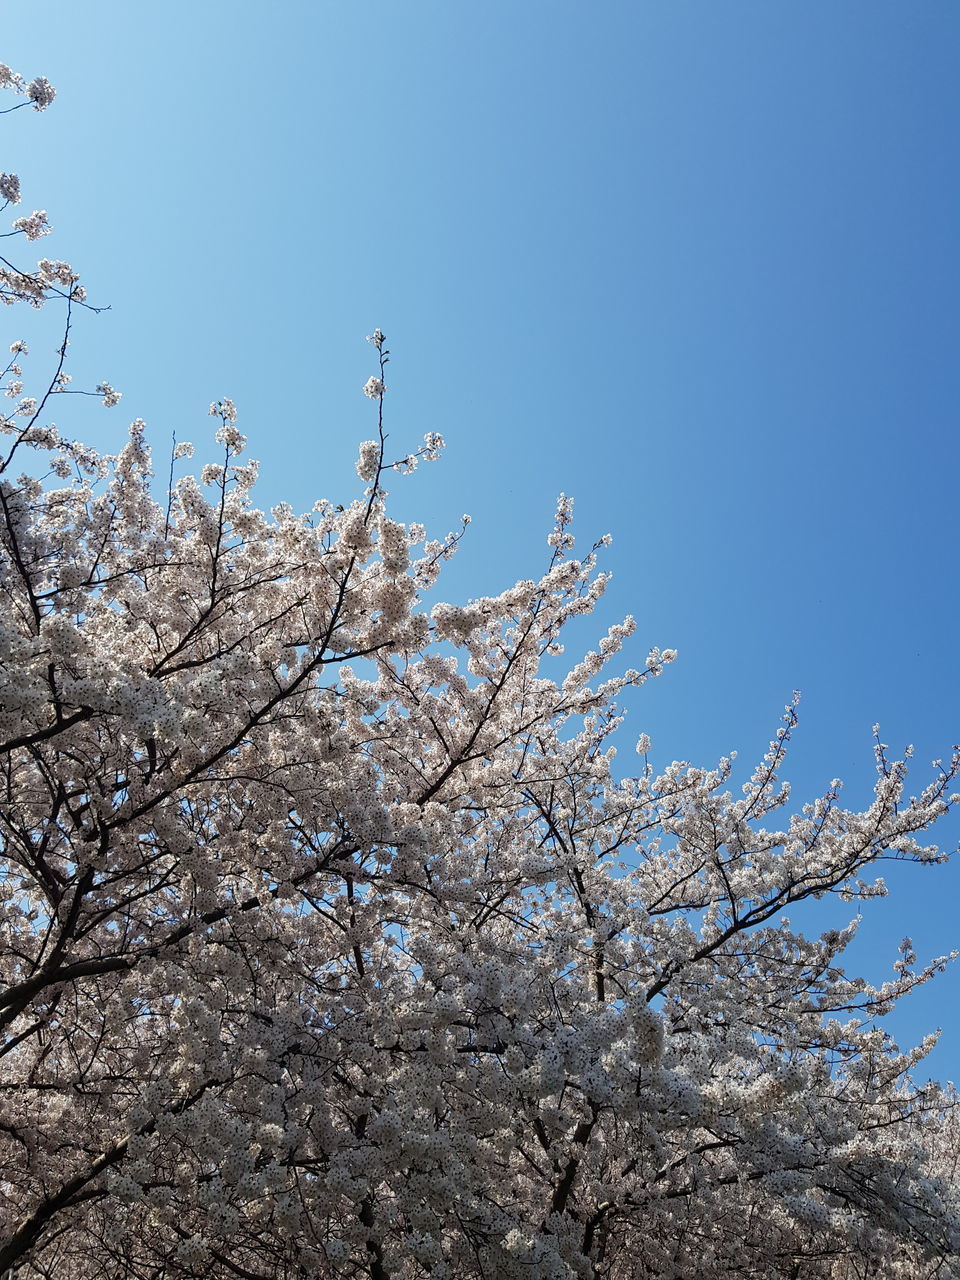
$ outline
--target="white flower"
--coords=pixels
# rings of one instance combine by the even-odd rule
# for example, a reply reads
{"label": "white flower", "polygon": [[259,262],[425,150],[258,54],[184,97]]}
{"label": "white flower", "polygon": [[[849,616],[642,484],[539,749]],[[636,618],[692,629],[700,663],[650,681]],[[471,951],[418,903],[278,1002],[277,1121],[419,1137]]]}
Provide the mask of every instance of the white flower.
{"label": "white flower", "polygon": [[42,259],[38,262],[38,272],[47,283],[59,283],[66,286],[73,284],[77,279],[69,263],[60,260]]}
{"label": "white flower", "polygon": [[28,217],[20,217],[12,223],[14,230],[24,233],[30,241],[34,241],[49,233],[52,229],[45,210],[36,210]]}
{"label": "white flower", "polygon": [[114,407],[119,403],[122,397],[122,393],[118,392],[108,382],[102,382],[96,385],[96,393],[102,396],[102,403],[107,407]]}
{"label": "white flower", "polygon": [[228,418],[215,434],[215,438],[217,442],[224,445],[232,454],[237,455],[241,453],[247,442],[247,438],[239,432],[233,419]]}
{"label": "white flower", "polygon": [[424,444],[420,452],[425,461],[433,461],[439,459],[445,446],[445,442],[444,438],[440,433],[434,432],[429,432],[424,435]]}
{"label": "white flower", "polygon": [[378,377],[371,376],[364,385],[363,390],[365,395],[372,399],[376,399],[383,396],[386,388],[384,382]]}
{"label": "white flower", "polygon": [[383,344],[385,340],[385,336],[378,326],[372,334],[367,336],[366,341],[374,344],[378,350],[382,350]]}
{"label": "white flower", "polygon": [[236,423],[237,419],[237,411],[233,401],[228,398],[224,398],[219,401],[212,402],[209,411],[209,416],[219,416],[226,422]]}
{"label": "white flower", "polygon": [[374,441],[363,441],[359,448],[359,456],[356,467],[359,477],[366,482],[372,482],[376,477],[380,459],[380,445]]}
{"label": "white flower", "polygon": [[55,89],[46,78],[41,76],[34,79],[26,88],[26,94],[33,102],[36,110],[41,111],[52,103],[56,95]]}
{"label": "white flower", "polygon": [[16,174],[0,173],[0,198],[11,204],[18,204],[21,198],[20,191],[20,180]]}

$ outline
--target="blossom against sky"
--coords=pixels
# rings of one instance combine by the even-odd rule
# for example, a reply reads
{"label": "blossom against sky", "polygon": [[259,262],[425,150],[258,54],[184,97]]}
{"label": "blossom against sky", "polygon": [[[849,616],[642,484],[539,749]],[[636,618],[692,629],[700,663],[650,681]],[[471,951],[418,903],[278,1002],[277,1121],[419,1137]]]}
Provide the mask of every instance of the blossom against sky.
{"label": "blossom against sky", "polygon": [[[474,519],[438,591],[451,601],[495,591],[542,568],[557,493],[573,494],[580,539],[614,535],[605,565],[615,574],[594,633],[631,612],[638,636],[624,646],[625,664],[637,663],[653,644],[677,648],[679,660],[631,703],[631,738],[648,731],[658,764],[680,756],[705,764],[736,748],[746,766],[761,754],[794,687],[803,691],[792,776],[798,804],[841,776],[855,805],[871,787],[871,725],[895,748],[914,741],[919,761],[946,755],[960,733],[960,705],[952,675],[956,628],[958,180],[952,154],[959,116],[954,61],[960,17],[953,5],[573,4],[383,5],[209,3],[154,6],[56,1],[6,15],[4,62],[57,86],[50,110],[5,117],[3,169],[21,176],[20,217],[45,209],[54,229],[37,250],[71,261],[106,312],[77,324],[70,362],[77,384],[116,387],[125,399],[108,414],[93,401],[70,401],[59,426],[108,448],[139,415],[163,453],[174,430],[204,454],[210,399],[232,397],[252,455],[263,460],[261,503],[343,501],[355,492],[357,444],[372,435],[374,407],[360,392],[378,366],[364,335],[380,324],[390,343],[386,423],[400,458],[432,430],[448,441],[443,464],[394,483],[395,516],[423,521],[440,538],[468,511]],[[960,943],[952,905],[960,879],[955,867],[889,877],[897,893],[867,919],[856,961],[880,979],[909,931],[923,960]],[[947,1023],[930,1069],[957,1075],[960,1035],[947,1014],[960,982],[953,972],[910,999],[894,1028],[907,1040]]]}

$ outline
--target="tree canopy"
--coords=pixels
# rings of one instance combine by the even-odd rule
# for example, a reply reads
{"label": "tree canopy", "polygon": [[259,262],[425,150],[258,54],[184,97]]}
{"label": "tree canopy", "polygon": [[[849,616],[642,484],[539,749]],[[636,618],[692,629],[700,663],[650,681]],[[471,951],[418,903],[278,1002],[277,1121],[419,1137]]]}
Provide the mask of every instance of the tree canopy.
{"label": "tree canopy", "polygon": [[[60,361],[24,396],[26,344],[10,346],[0,494],[0,1207],[0,1273],[63,1280],[322,1277],[491,1279],[960,1276],[954,1093],[909,1078],[933,1040],[901,1053],[877,1020],[946,961],[918,964],[908,939],[886,984],[848,976],[840,961],[857,925],[810,937],[789,921],[794,904],[831,895],[863,904],[884,891],[875,869],[881,858],[927,863],[943,857],[924,835],[949,807],[960,758],[937,765],[916,796],[878,735],[874,801],[862,812],[843,807],[839,786],[796,808],[780,775],[797,717],[794,703],[749,779],[734,793],[730,762],[654,768],[642,734],[633,774],[614,764],[622,692],[657,676],[676,654],[653,648],[638,671],[616,665],[636,626],[628,617],[557,677],[569,623],[593,610],[604,590],[603,539],[577,554],[570,501],[561,495],[542,576],[462,606],[429,602],[467,524],[440,540],[391,518],[385,481],[441,454],[438,433],[401,457],[386,451],[387,349],[380,329],[371,334],[373,438],[359,445],[357,495],[307,512],[254,506],[256,474],[231,400],[213,403],[218,460],[177,479],[192,446],[179,444],[157,478],[144,423],[109,457],[62,436],[46,419],[51,398],[70,392],[66,343],[87,296],[69,264],[45,259],[29,270],[1,260],[3,300],[65,310]],[[40,111],[54,101],[53,87],[0,68],[0,82]],[[40,239],[48,224],[41,210],[13,223],[22,239]],[[120,395],[104,382],[89,393],[114,406]],[[0,193],[15,204],[20,183],[3,174]]]}

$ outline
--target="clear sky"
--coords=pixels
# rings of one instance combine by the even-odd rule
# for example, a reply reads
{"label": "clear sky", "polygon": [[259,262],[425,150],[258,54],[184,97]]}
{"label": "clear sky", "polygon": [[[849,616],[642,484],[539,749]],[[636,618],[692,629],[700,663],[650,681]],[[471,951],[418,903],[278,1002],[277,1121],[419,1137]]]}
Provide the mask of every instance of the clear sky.
{"label": "clear sky", "polygon": [[[108,313],[78,323],[71,362],[77,384],[108,379],[126,394],[118,410],[76,399],[62,403],[61,429],[112,450],[132,416],[145,417],[162,452],[172,431],[200,445],[212,432],[209,401],[231,395],[264,473],[260,504],[351,499],[356,443],[372,434],[372,406],[359,392],[374,365],[363,337],[379,324],[392,347],[387,418],[399,452],[433,429],[447,436],[446,459],[395,485],[395,512],[444,534],[466,510],[475,521],[436,598],[480,596],[538,572],[557,492],[574,494],[582,538],[614,534],[606,565],[615,575],[595,630],[629,611],[639,619],[634,665],[652,643],[679,649],[680,661],[631,703],[631,733],[650,732],[657,764],[679,757],[705,764],[736,748],[745,767],[762,752],[794,687],[804,692],[791,776],[798,804],[843,776],[850,804],[869,801],[873,722],[893,748],[915,742],[917,783],[960,735],[956,665],[958,405],[960,7],[953,3],[704,1],[410,0],[406,3],[51,0],[9,8],[0,57],[26,76],[47,75],[59,92],[53,108],[3,117],[1,168],[21,174],[26,210],[45,207],[57,230],[38,248],[73,262]],[[890,870],[895,895],[868,912],[851,966],[884,979],[906,932],[924,959],[960,946],[960,866]],[[904,1043],[943,1025],[930,1073],[960,1077],[960,971],[957,967],[887,1022]],[[9,339],[34,331],[30,316],[6,314]],[[955,845],[960,822],[941,831]]]}

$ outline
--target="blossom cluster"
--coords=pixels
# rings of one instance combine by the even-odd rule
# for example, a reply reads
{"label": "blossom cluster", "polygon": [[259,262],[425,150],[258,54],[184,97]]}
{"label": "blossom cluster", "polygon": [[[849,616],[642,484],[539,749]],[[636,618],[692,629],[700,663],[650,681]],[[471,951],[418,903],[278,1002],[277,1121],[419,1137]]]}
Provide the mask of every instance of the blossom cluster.
{"label": "blossom cluster", "polygon": [[31,215],[17,218],[12,224],[15,231],[22,232],[30,240],[36,240],[50,233],[51,229],[45,210],[34,211]]}
{"label": "blossom cluster", "polygon": [[19,204],[21,197],[21,190],[19,177],[15,174],[9,173],[0,173],[0,196],[5,204]]}
{"label": "blossom cluster", "polygon": [[15,93],[23,95],[37,111],[42,111],[53,102],[57,92],[45,77],[37,77],[29,82],[5,64],[0,63],[0,89],[9,88]]}
{"label": "blossom cluster", "polygon": [[[540,578],[464,605],[420,606],[424,568],[455,548],[391,517],[371,463],[364,498],[342,508],[323,501],[306,517],[254,509],[232,401],[214,402],[227,460],[211,469],[214,499],[189,475],[158,505],[144,423],[113,460],[66,445],[55,433],[34,442],[46,458],[83,466],[64,488],[3,478],[5,607],[0,622],[0,728],[7,767],[7,838],[0,876],[0,938],[7,976],[0,1011],[8,1046],[0,1071],[8,1102],[0,1142],[3,1206],[43,1205],[60,1183],[103,1190],[64,1234],[25,1224],[0,1244],[0,1261],[46,1266],[52,1249],[95,1260],[105,1243],[134,1270],[160,1257],[171,1274],[226,1275],[217,1259],[278,1278],[286,1267],[340,1272],[372,1258],[383,1276],[589,1276],[603,1253],[611,1276],[768,1274],[834,1277],[838,1260],[869,1255],[877,1275],[926,1275],[958,1249],[958,1215],[939,1136],[953,1114],[950,1092],[904,1084],[932,1043],[902,1054],[877,1029],[876,1017],[937,970],[905,944],[891,980],[878,986],[846,977],[837,961],[853,929],[809,939],[789,925],[787,908],[813,891],[869,900],[877,888],[864,874],[881,855],[926,860],[917,836],[945,810],[957,761],[909,800],[903,768],[879,752],[876,801],[863,813],[840,809],[836,790],[777,828],[786,793],[776,779],[796,720],[793,707],[741,798],[727,792],[730,762],[616,778],[609,746],[621,690],[658,674],[675,654],[653,648],[643,671],[605,674],[638,627],[624,619],[559,683],[541,668],[570,621],[594,609],[605,585],[593,551],[579,561],[556,553]],[[70,1027],[70,1056],[52,1060],[47,1046]],[[569,533],[569,500],[561,499],[556,522]],[[87,1276],[78,1260],[59,1274]]]}

